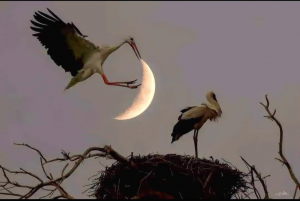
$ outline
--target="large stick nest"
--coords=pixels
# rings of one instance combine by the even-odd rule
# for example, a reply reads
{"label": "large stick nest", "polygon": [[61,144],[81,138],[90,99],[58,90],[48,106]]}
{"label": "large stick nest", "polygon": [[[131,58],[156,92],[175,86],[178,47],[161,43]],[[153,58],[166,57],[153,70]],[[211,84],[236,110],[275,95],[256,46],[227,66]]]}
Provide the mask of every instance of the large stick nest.
{"label": "large stick nest", "polygon": [[123,163],[116,161],[112,166],[101,172],[100,177],[95,179],[91,188],[93,192],[90,196],[94,196],[98,199],[123,199],[159,198],[192,199],[230,199],[235,195],[247,191],[247,183],[245,180],[248,174],[243,173],[227,164],[227,162],[222,163],[217,160],[197,159],[190,156],[184,156],[172,154],[164,155],[155,154],[144,156],[132,156],[128,158],[136,168],[130,167]]}

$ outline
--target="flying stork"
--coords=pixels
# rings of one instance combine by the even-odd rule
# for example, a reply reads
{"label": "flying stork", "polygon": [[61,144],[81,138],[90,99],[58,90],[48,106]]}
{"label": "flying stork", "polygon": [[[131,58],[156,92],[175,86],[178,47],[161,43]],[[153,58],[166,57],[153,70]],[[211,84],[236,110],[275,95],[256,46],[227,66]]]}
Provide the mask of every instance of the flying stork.
{"label": "flying stork", "polygon": [[173,131],[171,135],[172,139],[171,143],[178,140],[179,138],[185,134],[189,133],[190,131],[194,130],[194,134],[193,139],[194,139],[195,153],[197,159],[198,157],[198,150],[197,146],[198,138],[198,132],[199,130],[204,124],[207,120],[214,121],[221,117],[222,113],[221,107],[220,106],[217,100],[215,93],[211,91],[207,92],[206,97],[210,105],[203,103],[199,106],[194,106],[188,107],[180,111],[182,114],[178,117],[178,121],[173,128]]}
{"label": "flying stork", "polygon": [[80,30],[72,23],[66,23],[63,21],[55,14],[51,10],[47,8],[51,15],[38,11],[33,16],[37,22],[31,20],[31,23],[35,26],[30,28],[37,33],[33,34],[48,51],[47,52],[55,63],[63,68],[65,72],[69,72],[73,77],[65,89],[69,89],[78,83],[84,81],[95,73],[99,73],[102,77],[105,84],[109,85],[125,87],[133,89],[139,87],[140,85],[128,85],[133,84],[137,81],[136,80],[125,82],[110,82],[105,75],[103,68],[103,64],[110,54],[114,52],[124,44],[128,43],[131,47],[140,61],[141,57],[134,40],[132,37],[128,37],[119,44],[114,46],[107,46],[99,47],[84,38],[88,37],[82,34]]}

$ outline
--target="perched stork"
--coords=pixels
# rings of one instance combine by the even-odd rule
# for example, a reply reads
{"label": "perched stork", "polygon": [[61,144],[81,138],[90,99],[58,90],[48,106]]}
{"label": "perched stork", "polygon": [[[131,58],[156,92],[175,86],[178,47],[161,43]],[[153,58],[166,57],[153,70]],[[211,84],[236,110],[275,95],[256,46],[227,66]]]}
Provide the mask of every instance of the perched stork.
{"label": "perched stork", "polygon": [[171,143],[178,140],[179,138],[185,134],[189,133],[190,131],[194,130],[194,135],[193,140],[194,138],[195,154],[198,159],[198,151],[197,147],[198,137],[198,132],[199,130],[204,124],[207,120],[214,121],[215,121],[222,115],[222,111],[220,106],[217,100],[215,93],[211,91],[207,93],[206,97],[208,101],[211,105],[206,105],[208,104],[203,103],[199,106],[196,106],[188,107],[182,110],[181,111],[182,114],[178,117],[178,121],[173,128],[172,139]]}
{"label": "perched stork", "polygon": [[142,59],[133,38],[129,37],[127,38],[119,44],[114,46],[104,46],[99,48],[89,41],[85,39],[86,35],[83,35],[77,27],[72,23],[65,23],[60,18],[47,8],[51,15],[38,11],[33,16],[37,22],[31,20],[31,23],[35,26],[30,28],[37,33],[33,34],[48,51],[47,52],[55,63],[63,68],[65,72],[69,72],[73,77],[65,89],[65,90],[70,88],[76,84],[85,80],[95,73],[99,73],[102,77],[105,83],[105,84],[130,88],[133,89],[141,85],[128,86],[130,84],[134,84],[137,80],[126,82],[110,82],[105,75],[103,68],[103,64],[110,54],[114,52],[124,44],[127,43],[132,47],[138,59]]}

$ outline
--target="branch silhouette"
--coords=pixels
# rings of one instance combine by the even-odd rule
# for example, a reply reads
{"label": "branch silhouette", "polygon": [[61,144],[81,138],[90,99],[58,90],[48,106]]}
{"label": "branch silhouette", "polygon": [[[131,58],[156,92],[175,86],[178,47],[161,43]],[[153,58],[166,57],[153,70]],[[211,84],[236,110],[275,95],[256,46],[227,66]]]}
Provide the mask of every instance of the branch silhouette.
{"label": "branch silhouette", "polygon": [[294,173],[292,168],[288,161],[284,155],[282,149],[283,151],[283,129],[281,124],[277,118],[275,116],[276,112],[276,108],[272,114],[269,108],[270,104],[269,100],[267,95],[265,95],[267,105],[266,103],[266,105],[260,102],[260,104],[264,107],[268,114],[268,116],[263,116],[275,122],[279,128],[280,132],[279,150],[279,152],[278,152],[281,158],[282,159],[276,158],[275,159],[279,161],[284,165],[286,166],[292,179],[298,188],[300,188],[300,184]]}
{"label": "branch silhouette", "polygon": [[[3,175],[6,180],[5,182],[0,182],[0,195],[8,195],[21,198],[19,199],[28,199],[32,197],[37,191],[41,190],[49,192],[49,193],[39,198],[51,198],[57,189],[60,194],[59,196],[55,196],[53,199],[65,198],[68,199],[76,199],[72,196],[61,186],[62,182],[75,172],[75,171],[85,159],[91,158],[104,157],[110,159],[114,159],[127,165],[128,167],[133,168],[135,167],[133,163],[115,151],[109,146],[104,146],[103,148],[97,147],[92,147],[88,149],[81,155],[76,155],[70,156],[66,152],[62,151],[63,158],[59,158],[47,160],[39,150],[30,146],[27,144],[16,144],[14,145],[24,146],[31,149],[35,151],[39,154],[40,158],[41,167],[45,175],[48,180],[44,181],[38,176],[20,167],[20,171],[13,171],[0,165]],[[69,166],[69,163],[66,164],[62,170],[61,176],[54,179],[51,173],[47,173],[44,166],[49,163],[55,162],[58,161],[74,161],[75,163],[71,169],[67,171],[67,167]],[[38,184],[32,186],[20,184],[10,179],[9,174],[24,174],[36,179],[38,182]],[[15,188],[19,188],[26,189],[29,191],[24,194],[19,194],[12,191]],[[46,187],[52,187],[52,189],[44,188]],[[90,153],[96,151],[99,153]]]}
{"label": "branch silhouette", "polygon": [[250,165],[242,156],[241,158],[248,168],[250,168],[251,180],[250,184],[253,188],[253,190],[255,194],[257,199],[261,199],[261,198],[260,194],[255,185],[255,180],[253,175],[253,171],[254,172],[262,185],[264,190],[265,195],[264,199],[270,199],[269,196],[268,192],[267,187],[266,181],[264,181],[265,178],[269,176],[271,175],[266,176],[266,177],[262,177],[260,173],[259,174],[254,165]]}

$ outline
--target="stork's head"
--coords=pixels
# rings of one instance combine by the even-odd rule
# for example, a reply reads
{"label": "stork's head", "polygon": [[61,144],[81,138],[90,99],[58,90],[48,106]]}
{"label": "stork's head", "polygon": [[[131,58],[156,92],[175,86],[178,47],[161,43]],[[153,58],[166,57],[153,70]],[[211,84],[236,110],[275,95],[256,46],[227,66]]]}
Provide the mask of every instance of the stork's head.
{"label": "stork's head", "polygon": [[216,94],[212,91],[208,91],[210,92],[207,92],[206,96],[207,100],[211,103],[211,106],[210,107],[218,112],[219,116],[220,114],[221,116],[222,112],[221,108],[216,97]]}
{"label": "stork's head", "polygon": [[128,43],[132,48],[136,55],[139,60],[141,59],[141,57],[137,47],[133,38],[134,37],[128,37],[125,39],[125,43]]}
{"label": "stork's head", "polygon": [[208,91],[206,95],[207,99],[213,98],[212,99],[217,102],[218,102],[215,94],[213,91],[209,91],[209,93]]}

